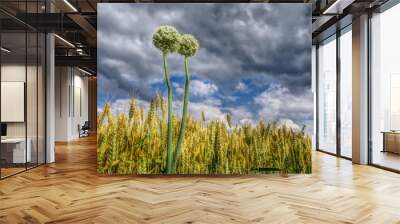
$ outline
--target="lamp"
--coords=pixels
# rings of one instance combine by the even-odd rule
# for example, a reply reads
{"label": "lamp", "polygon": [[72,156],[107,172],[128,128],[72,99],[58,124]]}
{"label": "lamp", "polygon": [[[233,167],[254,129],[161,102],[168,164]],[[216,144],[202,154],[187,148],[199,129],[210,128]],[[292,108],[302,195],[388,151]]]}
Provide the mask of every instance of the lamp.
{"label": "lamp", "polygon": [[4,47],[1,47],[1,51],[3,51],[7,53],[10,53],[12,51]]}
{"label": "lamp", "polygon": [[62,41],[73,48],[75,48],[75,45],[65,39],[60,36],[56,34],[53,35],[58,38],[58,39]]}
{"label": "lamp", "polygon": [[84,73],[90,76],[92,76],[92,73],[89,72],[83,69],[78,67],[78,71],[79,70]]}
{"label": "lamp", "polygon": [[74,12],[78,12],[78,11],[68,0],[64,0],[64,3],[68,5]]}

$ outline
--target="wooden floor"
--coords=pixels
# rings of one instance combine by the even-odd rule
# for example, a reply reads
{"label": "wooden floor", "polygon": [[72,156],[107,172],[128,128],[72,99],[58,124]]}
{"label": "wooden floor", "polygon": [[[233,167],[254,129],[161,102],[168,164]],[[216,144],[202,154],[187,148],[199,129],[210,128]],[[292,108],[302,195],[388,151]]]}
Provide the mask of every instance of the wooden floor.
{"label": "wooden floor", "polygon": [[400,155],[398,154],[393,153],[389,152],[383,152],[376,150],[375,149],[373,156],[373,160],[374,164],[380,165],[386,167],[397,170],[400,170]]}
{"label": "wooden floor", "polygon": [[95,138],[91,137],[81,141],[57,146],[57,163],[40,167],[7,179],[0,181],[0,223],[179,223],[375,223],[400,223],[400,175],[372,167],[353,165],[348,161],[321,153],[315,153],[313,157],[313,175],[292,175],[287,178],[275,175],[228,177],[143,177],[122,176],[118,177],[100,176],[96,174],[96,150]]}
{"label": "wooden floor", "polygon": [[1,168],[1,176],[2,178],[5,177],[21,172],[25,171],[26,170],[25,167],[23,168]]}

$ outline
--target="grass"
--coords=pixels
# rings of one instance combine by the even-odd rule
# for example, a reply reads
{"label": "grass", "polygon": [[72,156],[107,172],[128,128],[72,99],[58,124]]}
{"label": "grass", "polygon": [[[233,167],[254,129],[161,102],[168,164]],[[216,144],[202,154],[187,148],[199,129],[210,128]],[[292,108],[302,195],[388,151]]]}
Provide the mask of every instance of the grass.
{"label": "grass", "polygon": [[[311,138],[302,130],[293,130],[285,126],[260,121],[254,126],[247,124],[239,126],[232,126],[231,116],[227,115],[226,120],[206,120],[206,112],[202,112],[202,120],[197,120],[192,117],[188,116],[186,130],[183,142],[182,153],[177,162],[176,174],[246,174],[278,172],[283,173],[311,173]],[[131,99],[129,114],[112,115],[110,104],[106,103],[98,118],[97,136],[98,172],[105,174],[158,174],[165,173],[167,156],[167,123],[166,100],[158,95],[150,104],[148,112],[144,114],[144,109],[136,105],[135,99]],[[173,143],[177,142],[180,124],[180,120],[173,115]]]}

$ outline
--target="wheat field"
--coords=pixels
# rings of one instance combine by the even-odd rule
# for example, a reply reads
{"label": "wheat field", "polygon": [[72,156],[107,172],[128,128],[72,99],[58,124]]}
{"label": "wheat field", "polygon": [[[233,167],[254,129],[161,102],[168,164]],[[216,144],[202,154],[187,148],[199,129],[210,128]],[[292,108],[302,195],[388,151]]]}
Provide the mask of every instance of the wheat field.
{"label": "wheat field", "polygon": [[[260,121],[255,125],[248,124],[232,126],[231,116],[227,115],[225,120],[207,120],[205,112],[202,112],[202,119],[197,120],[190,116],[187,119],[187,127],[184,138],[182,153],[177,162],[176,174],[230,174],[285,173],[311,173],[311,137],[302,130],[293,130],[285,126]],[[104,174],[160,174],[165,173],[166,165],[167,120],[166,107],[166,100],[158,95],[150,104],[146,115],[144,108],[137,105],[133,97],[130,102],[129,114],[121,113],[117,115],[113,115],[110,103],[106,103],[98,117],[97,136],[98,172]],[[173,115],[173,124],[174,130],[173,142],[176,143],[181,120]]]}

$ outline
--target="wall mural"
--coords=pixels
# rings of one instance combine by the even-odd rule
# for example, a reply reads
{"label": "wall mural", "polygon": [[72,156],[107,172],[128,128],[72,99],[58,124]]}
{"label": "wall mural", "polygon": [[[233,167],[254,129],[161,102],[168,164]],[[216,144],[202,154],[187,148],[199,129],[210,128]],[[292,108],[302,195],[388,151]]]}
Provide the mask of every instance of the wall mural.
{"label": "wall mural", "polygon": [[216,174],[311,173],[311,133],[313,129],[313,96],[311,89],[311,9],[309,4],[266,4],[262,3],[240,4],[124,4],[102,3],[98,5],[98,117],[97,136],[98,173],[107,174]]}

